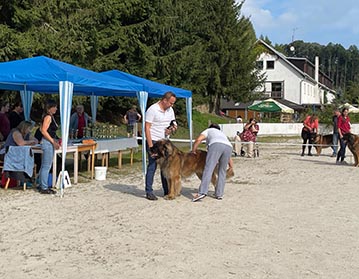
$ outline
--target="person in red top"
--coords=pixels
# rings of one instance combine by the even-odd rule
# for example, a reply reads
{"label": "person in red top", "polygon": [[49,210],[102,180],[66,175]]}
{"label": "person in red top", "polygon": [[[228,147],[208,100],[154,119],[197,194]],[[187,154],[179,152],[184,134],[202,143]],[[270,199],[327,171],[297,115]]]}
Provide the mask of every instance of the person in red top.
{"label": "person in red top", "polygon": [[78,131],[77,138],[82,138],[84,135],[84,129],[87,125],[87,122],[86,124],[84,113],[80,114],[82,115],[78,115]]}
{"label": "person in red top", "polygon": [[308,156],[312,156],[311,150],[314,140],[315,136],[318,131],[318,127],[319,125],[318,121],[318,117],[314,114],[307,116],[303,122],[303,126],[301,134],[301,136],[303,140],[302,152],[301,156],[304,156],[307,143],[308,142],[309,142],[308,149]]}
{"label": "person in red top", "polygon": [[337,155],[336,163],[339,164],[339,157],[340,159],[340,163],[345,164],[347,163],[344,161],[346,148],[347,144],[343,139],[343,135],[344,135],[351,132],[351,128],[350,119],[348,115],[349,111],[348,108],[343,108],[342,111],[341,115],[339,115],[337,122],[339,136],[340,142],[340,149]]}
{"label": "person in red top", "polygon": [[70,122],[69,130],[70,132],[70,138],[81,138],[85,137],[84,128],[88,126],[89,121],[91,121],[91,117],[85,112],[84,111],[84,106],[82,105],[77,105],[76,107],[76,111],[71,115]]}

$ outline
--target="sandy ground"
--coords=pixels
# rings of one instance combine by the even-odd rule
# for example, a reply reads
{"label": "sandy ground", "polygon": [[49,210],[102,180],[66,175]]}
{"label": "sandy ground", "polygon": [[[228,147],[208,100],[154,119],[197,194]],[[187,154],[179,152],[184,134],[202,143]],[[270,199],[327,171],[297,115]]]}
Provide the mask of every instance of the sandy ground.
{"label": "sandy ground", "polygon": [[[222,202],[210,197],[196,203],[189,201],[199,184],[199,180],[195,177],[183,181],[183,195],[174,201],[168,201],[161,198],[154,202],[144,199],[141,165],[127,166],[120,170],[110,169],[106,181],[92,181],[82,178],[84,182],[67,189],[64,197],[41,195],[33,190],[0,190],[0,278],[195,278],[357,278],[359,271],[359,169],[351,166],[336,165],[327,148],[320,157],[300,157],[299,147],[261,146],[260,157],[254,159],[234,158],[236,175],[228,181]],[[162,196],[158,173],[155,184],[155,194]],[[353,160],[351,155],[346,158],[349,163]]]}

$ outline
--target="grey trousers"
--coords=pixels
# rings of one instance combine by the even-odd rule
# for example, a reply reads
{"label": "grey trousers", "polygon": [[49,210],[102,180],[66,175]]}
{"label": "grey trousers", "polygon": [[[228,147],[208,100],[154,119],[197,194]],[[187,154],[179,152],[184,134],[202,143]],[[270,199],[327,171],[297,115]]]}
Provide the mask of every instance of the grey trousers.
{"label": "grey trousers", "polygon": [[232,147],[221,143],[214,143],[209,146],[207,155],[206,159],[206,163],[203,174],[201,183],[199,189],[199,194],[203,194],[207,195],[210,182],[211,182],[212,174],[218,162],[218,176],[215,194],[216,197],[221,197],[223,196],[225,184],[227,167],[232,153]]}

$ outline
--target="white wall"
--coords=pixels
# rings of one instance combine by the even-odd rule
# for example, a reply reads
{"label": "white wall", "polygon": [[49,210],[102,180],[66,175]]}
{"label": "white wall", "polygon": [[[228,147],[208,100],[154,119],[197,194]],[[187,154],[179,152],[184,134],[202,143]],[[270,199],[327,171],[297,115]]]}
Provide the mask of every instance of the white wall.
{"label": "white wall", "polygon": [[[293,136],[297,135],[300,136],[303,125],[302,123],[258,123],[259,127],[259,131],[258,136],[268,135],[279,136]],[[242,132],[244,124],[220,124],[221,130],[225,133],[227,137],[232,138],[234,137],[237,131]],[[320,123],[319,128],[319,133],[324,134],[328,134],[332,133],[332,126],[328,126]],[[352,124],[351,128],[352,133],[359,134],[359,124]]]}

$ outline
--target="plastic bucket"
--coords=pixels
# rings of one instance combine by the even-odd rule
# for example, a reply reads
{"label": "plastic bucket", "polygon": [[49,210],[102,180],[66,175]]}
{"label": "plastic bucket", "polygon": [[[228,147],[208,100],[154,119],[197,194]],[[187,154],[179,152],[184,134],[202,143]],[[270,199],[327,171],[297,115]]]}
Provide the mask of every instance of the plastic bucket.
{"label": "plastic bucket", "polygon": [[106,180],[106,175],[107,167],[102,167],[98,166],[100,167],[95,167],[95,179],[98,180]]}

